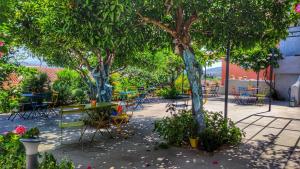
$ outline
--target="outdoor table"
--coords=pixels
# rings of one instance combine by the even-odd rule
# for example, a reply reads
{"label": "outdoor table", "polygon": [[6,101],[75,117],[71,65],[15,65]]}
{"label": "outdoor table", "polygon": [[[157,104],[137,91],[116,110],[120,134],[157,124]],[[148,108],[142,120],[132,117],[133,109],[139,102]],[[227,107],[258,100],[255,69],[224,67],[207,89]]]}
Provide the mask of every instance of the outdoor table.
{"label": "outdoor table", "polygon": [[[180,94],[182,95],[178,95],[178,99],[173,99],[173,104],[175,101],[175,106],[178,107],[182,107],[186,109],[188,106],[188,102],[191,98],[191,96],[186,94]],[[182,104],[178,104],[178,101],[183,101],[183,103]]]}
{"label": "outdoor table", "polygon": [[30,102],[31,103],[27,103],[31,105],[32,109],[32,110],[26,118],[25,117],[25,116],[23,117],[24,119],[29,119],[32,114],[33,114],[34,117],[42,116],[47,118],[48,117],[46,113],[39,110],[44,108],[47,107],[47,104],[40,103],[37,99],[42,99],[42,100],[46,98],[46,94],[42,93],[32,94],[34,93],[25,93],[20,95],[23,97],[25,97],[29,98]]}
{"label": "outdoor table", "polygon": [[[112,136],[108,130],[111,113],[111,108],[114,106],[116,106],[116,104],[107,102],[101,102],[103,103],[98,103],[94,106],[90,104],[85,104],[83,109],[85,110],[84,113],[86,113],[88,116],[86,120],[84,120],[86,124],[85,123],[86,127],[89,126],[95,127],[96,130],[93,135],[91,140],[92,142],[97,132],[100,132],[102,135],[101,129],[104,128],[107,130],[111,137],[113,137]],[[83,132],[84,135],[84,133],[86,129],[87,128],[85,128]]]}

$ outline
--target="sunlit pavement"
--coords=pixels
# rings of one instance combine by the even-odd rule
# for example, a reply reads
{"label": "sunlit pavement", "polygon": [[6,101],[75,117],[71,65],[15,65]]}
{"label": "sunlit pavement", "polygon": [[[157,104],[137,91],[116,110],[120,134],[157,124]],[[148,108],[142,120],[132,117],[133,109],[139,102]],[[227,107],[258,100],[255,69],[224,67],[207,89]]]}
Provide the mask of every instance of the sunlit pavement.
{"label": "sunlit pavement", "polygon": [[[274,102],[271,112],[267,112],[269,106],[245,105],[237,105],[229,102],[229,109],[228,116],[241,128],[247,133],[242,143],[239,147],[231,148],[223,148],[219,151],[211,154],[196,150],[192,150],[187,147],[183,148],[172,147],[168,149],[161,149],[156,145],[161,141],[158,136],[152,132],[154,120],[169,115],[165,112],[166,108],[166,103],[159,103],[145,104],[144,109],[134,112],[134,117],[126,129],[128,136],[118,134],[113,130],[115,138],[111,139],[108,135],[97,135],[95,142],[91,143],[90,140],[93,130],[89,130],[85,136],[83,144],[78,143],[80,130],[64,130],[63,135],[63,145],[60,145],[60,131],[57,126],[58,118],[51,118],[47,120],[23,120],[17,119],[13,122],[6,120],[7,115],[0,115],[0,123],[1,127],[0,132],[9,131],[19,124],[23,124],[29,128],[37,125],[42,131],[41,137],[46,140],[40,147],[40,151],[52,151],[58,159],[69,158],[75,162],[76,168],[86,168],[90,165],[94,168],[202,168],[300,168],[300,107],[292,108],[288,107],[287,102]],[[210,98],[204,107],[208,110],[213,111],[223,111],[224,107],[223,97],[217,98]]]}

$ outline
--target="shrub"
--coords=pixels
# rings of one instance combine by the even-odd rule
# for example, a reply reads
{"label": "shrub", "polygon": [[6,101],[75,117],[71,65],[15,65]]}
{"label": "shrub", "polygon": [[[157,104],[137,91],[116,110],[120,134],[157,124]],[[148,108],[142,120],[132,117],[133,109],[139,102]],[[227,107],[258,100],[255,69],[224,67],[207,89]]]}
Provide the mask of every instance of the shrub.
{"label": "shrub", "polygon": [[50,83],[48,76],[46,73],[41,73],[40,72],[32,74],[24,79],[22,83],[22,91],[29,93],[27,92],[43,93],[50,89],[49,83]]}
{"label": "shrub", "polygon": [[43,155],[43,159],[39,166],[39,169],[73,169],[75,168],[73,163],[71,161],[63,160],[59,163],[57,161],[52,154],[48,153],[46,153]]}
{"label": "shrub", "polygon": [[160,89],[157,94],[157,95],[162,97],[166,99],[176,99],[178,97],[179,93],[176,89],[177,88],[163,88],[165,89]]}
{"label": "shrub", "polygon": [[13,87],[6,90],[0,90],[0,112],[2,112],[7,113],[17,109],[19,105],[20,93],[20,92],[19,88]]}
{"label": "shrub", "polygon": [[83,90],[78,88],[79,89],[76,89],[72,90],[72,98],[78,103],[82,103],[80,104],[85,103],[83,102],[87,100],[87,96],[86,94]]}
{"label": "shrub", "polygon": [[210,112],[204,111],[205,117],[206,128],[198,135],[197,124],[195,119],[191,111],[182,111],[176,114],[171,105],[167,111],[172,113],[170,117],[166,117],[162,119],[155,122],[155,128],[154,130],[158,132],[160,136],[166,140],[169,144],[179,146],[185,143],[187,143],[189,138],[194,138],[199,136],[201,144],[205,150],[211,152],[215,150],[224,145],[236,145],[240,143],[244,134],[230,119],[226,119],[222,116],[221,112]]}
{"label": "shrub", "polygon": [[223,145],[236,145],[240,143],[244,134],[230,119],[225,119],[222,114],[221,112],[205,112],[205,117],[206,127],[204,131],[200,134],[200,140],[205,150],[211,152],[217,149]]}
{"label": "shrub", "polygon": [[183,91],[184,93],[188,93],[188,92],[190,89],[189,81],[187,77],[187,75],[184,75],[182,74],[176,79],[175,84],[176,88],[178,91],[182,91],[182,84],[183,86]]}
{"label": "shrub", "polygon": [[71,96],[74,94],[76,95],[75,97],[76,101],[77,99],[79,100],[82,98],[76,98],[77,95],[72,91],[79,88],[84,91],[87,90],[87,86],[84,83],[82,79],[79,74],[75,71],[67,69],[63,69],[65,70],[60,71],[57,73],[57,77],[58,79],[54,82],[53,86],[53,90],[54,90],[59,93],[59,97],[58,102],[62,104],[72,101],[72,99],[75,98]]}
{"label": "shrub", "polygon": [[39,133],[38,129],[37,128],[33,128],[27,131],[25,129],[23,126],[18,126],[14,132],[9,132],[4,135],[0,135],[0,168],[5,169],[10,169],[15,168],[20,169],[25,168],[25,149],[21,142],[20,143],[20,138],[29,138],[36,137]]}
{"label": "shrub", "polygon": [[[15,130],[12,132],[5,133],[1,135],[0,136],[0,168],[3,169],[25,169],[25,149],[24,147],[20,141],[21,138],[34,138],[38,137],[40,133],[38,128],[32,128],[27,131],[25,127],[23,126],[17,126]],[[43,158],[39,166],[39,169],[74,169],[74,166],[72,162],[64,160],[62,160],[60,164],[56,162],[56,161],[52,154],[50,154],[46,153]]]}
{"label": "shrub", "polygon": [[172,114],[172,116],[170,117],[166,117],[162,119],[155,122],[155,128],[154,130],[158,132],[160,136],[164,138],[168,143],[169,144],[179,146],[183,144],[188,142],[189,137],[192,133],[194,129],[191,126],[196,123],[195,122],[194,118],[191,112],[192,111],[183,111],[176,114]]}

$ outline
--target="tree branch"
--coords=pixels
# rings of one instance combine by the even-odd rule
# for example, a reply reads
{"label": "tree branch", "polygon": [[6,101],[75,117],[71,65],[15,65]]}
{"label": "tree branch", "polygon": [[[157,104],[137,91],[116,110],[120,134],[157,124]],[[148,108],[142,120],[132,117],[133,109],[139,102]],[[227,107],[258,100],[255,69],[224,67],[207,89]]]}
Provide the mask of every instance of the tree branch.
{"label": "tree branch", "polygon": [[92,71],[92,67],[90,65],[89,61],[87,60],[88,59],[83,56],[82,55],[79,50],[78,52],[76,49],[71,49],[79,58],[84,65],[86,66],[89,71]]}
{"label": "tree branch", "polygon": [[89,86],[92,85],[92,82],[89,75],[86,75],[84,71],[79,67],[80,68],[76,68],[74,69],[78,74],[79,72],[79,74],[82,78],[85,83]]}
{"label": "tree branch", "polygon": [[197,13],[195,11],[184,24],[184,26],[185,32],[189,32],[190,28],[194,22],[198,19]]}
{"label": "tree branch", "polygon": [[109,64],[110,61],[112,56],[111,57],[112,53],[111,52],[107,47],[106,52],[106,59],[105,63],[106,65]]}
{"label": "tree branch", "polygon": [[124,70],[128,67],[126,66],[124,66],[120,68],[110,72],[110,74],[113,74]]}
{"label": "tree branch", "polygon": [[113,49],[113,51],[111,53],[110,57],[108,61],[109,66],[111,66],[114,59],[116,55],[115,53],[115,49]]}
{"label": "tree branch", "polygon": [[176,12],[176,21],[177,19],[176,24],[176,32],[179,33],[181,32],[181,28],[183,21],[183,9],[180,7],[179,7]]}
{"label": "tree branch", "polygon": [[142,15],[138,12],[137,11],[137,15],[142,19],[144,23],[149,23],[159,27],[160,28],[168,33],[173,37],[176,38],[176,31],[173,30],[166,25],[162,23],[159,21],[152,19],[148,17],[146,17]]}

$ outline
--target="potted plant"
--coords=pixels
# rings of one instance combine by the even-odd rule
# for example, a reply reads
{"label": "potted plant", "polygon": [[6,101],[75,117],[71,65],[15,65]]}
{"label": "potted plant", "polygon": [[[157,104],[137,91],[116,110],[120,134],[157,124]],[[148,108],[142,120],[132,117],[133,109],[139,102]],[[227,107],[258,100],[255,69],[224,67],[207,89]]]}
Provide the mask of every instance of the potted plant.
{"label": "potted plant", "polygon": [[90,100],[91,106],[96,106],[97,102],[97,98],[96,95],[97,97],[96,91],[92,90],[90,91],[92,91],[90,95]]}
{"label": "potted plant", "polygon": [[197,132],[198,127],[196,121],[195,120],[191,121],[191,122],[189,126],[189,138],[190,144],[192,148],[197,148],[198,146],[199,138]]}

